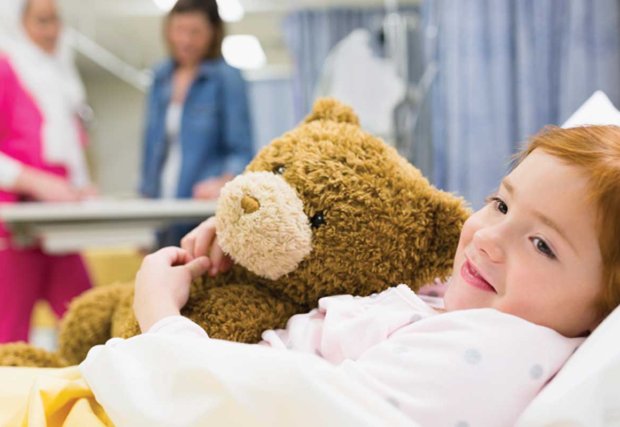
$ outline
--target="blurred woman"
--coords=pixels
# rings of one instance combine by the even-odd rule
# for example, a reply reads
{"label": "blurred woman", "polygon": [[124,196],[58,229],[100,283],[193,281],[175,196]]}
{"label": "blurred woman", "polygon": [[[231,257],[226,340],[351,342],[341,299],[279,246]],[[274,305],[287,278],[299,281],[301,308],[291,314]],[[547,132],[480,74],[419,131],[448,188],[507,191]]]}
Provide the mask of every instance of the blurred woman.
{"label": "blurred woman", "polygon": [[[1,0],[0,5],[1,30],[0,39],[0,203],[15,203],[28,200],[52,202],[59,201],[76,201],[93,194],[94,190],[90,184],[83,149],[84,135],[77,114],[84,101],[84,91],[65,44],[61,41],[62,27],[55,0]],[[54,256],[43,253],[39,247],[20,248],[15,245],[9,232],[0,222],[0,342],[27,340],[33,306],[38,299],[46,299],[57,316],[63,315],[70,299],[90,287],[90,282],[82,260],[77,254]]]}
{"label": "blurred woman", "polygon": [[[221,46],[224,34],[224,26],[215,0],[179,0],[167,16],[165,22],[165,35],[170,57],[156,68],[148,100],[140,191],[143,196],[153,198],[187,198],[216,199],[223,184],[242,171],[253,155],[253,148],[250,119],[245,83],[239,71],[226,63],[222,57]],[[197,224],[171,226],[159,235],[159,246],[179,245],[180,239]]]}

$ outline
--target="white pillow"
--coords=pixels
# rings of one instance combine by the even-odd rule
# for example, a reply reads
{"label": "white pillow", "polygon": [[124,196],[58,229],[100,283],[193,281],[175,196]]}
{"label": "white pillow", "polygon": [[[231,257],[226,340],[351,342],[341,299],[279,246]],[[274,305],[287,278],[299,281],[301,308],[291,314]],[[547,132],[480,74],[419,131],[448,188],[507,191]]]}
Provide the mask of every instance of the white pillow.
{"label": "white pillow", "polygon": [[567,426],[602,427],[620,426],[620,400],[618,396],[620,387],[620,308],[616,308],[595,330],[568,361],[557,375],[529,405],[519,419],[517,427],[552,426]]}
{"label": "white pillow", "polygon": [[615,125],[620,126],[620,113],[603,91],[597,91],[577,109],[561,127],[566,128],[588,125]]}

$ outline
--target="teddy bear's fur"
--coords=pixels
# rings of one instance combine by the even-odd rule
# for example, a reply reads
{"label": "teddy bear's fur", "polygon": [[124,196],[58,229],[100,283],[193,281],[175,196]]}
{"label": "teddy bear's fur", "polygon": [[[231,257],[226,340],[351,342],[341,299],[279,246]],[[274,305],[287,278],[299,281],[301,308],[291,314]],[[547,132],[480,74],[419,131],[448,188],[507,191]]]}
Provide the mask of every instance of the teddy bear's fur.
{"label": "teddy bear's fur", "polygon": [[[351,109],[332,99],[318,101],[312,112],[301,125],[266,146],[248,166],[245,173],[226,185],[220,197],[216,214],[219,243],[237,264],[229,273],[198,281],[193,284],[189,300],[182,313],[202,326],[211,337],[246,342],[258,342],[263,330],[283,327],[290,316],[314,308],[320,297],[337,294],[370,295],[400,283],[408,284],[414,290],[435,278],[449,274],[461,227],[469,213],[460,199],[432,187],[419,171],[383,142],[363,131]],[[94,289],[77,298],[71,305],[61,325],[58,353],[46,353],[24,345],[0,346],[0,364],[54,366],[79,363],[91,347],[113,336],[131,336],[140,332],[132,312],[132,286],[116,285]]]}

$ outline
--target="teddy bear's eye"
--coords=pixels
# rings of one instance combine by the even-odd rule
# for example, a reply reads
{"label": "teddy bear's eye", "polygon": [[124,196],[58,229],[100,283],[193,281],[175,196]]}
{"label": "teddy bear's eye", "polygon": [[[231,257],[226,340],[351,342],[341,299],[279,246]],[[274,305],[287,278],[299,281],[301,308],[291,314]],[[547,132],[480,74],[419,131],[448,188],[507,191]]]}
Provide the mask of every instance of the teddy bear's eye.
{"label": "teddy bear's eye", "polygon": [[285,172],[286,168],[284,165],[276,165],[273,169],[273,173],[278,175],[282,175]]}
{"label": "teddy bear's eye", "polygon": [[325,219],[323,212],[318,212],[310,218],[310,222],[312,227],[314,228],[318,228],[326,222]]}

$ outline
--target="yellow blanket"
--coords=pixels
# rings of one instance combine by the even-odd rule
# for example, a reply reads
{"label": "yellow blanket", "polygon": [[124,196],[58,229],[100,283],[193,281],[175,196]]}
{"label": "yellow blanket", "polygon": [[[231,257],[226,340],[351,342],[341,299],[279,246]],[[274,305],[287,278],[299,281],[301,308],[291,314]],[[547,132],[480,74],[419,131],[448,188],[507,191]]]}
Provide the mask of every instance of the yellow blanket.
{"label": "yellow blanket", "polygon": [[81,375],[77,366],[62,369],[18,368],[0,367],[0,427],[102,427],[114,426],[95,399]]}

